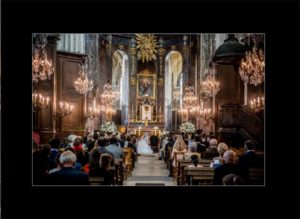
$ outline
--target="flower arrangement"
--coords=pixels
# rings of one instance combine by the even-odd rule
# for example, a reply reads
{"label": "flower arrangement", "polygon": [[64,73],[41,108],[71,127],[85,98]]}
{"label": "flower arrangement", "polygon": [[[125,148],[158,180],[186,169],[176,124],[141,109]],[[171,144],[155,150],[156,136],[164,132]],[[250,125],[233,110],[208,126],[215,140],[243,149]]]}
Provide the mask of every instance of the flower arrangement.
{"label": "flower arrangement", "polygon": [[186,122],[181,124],[179,129],[180,129],[181,132],[188,133],[194,133],[195,131],[195,125],[189,122]]}
{"label": "flower arrangement", "polygon": [[100,128],[101,131],[107,133],[116,133],[114,134],[118,133],[117,127],[115,123],[113,122],[106,122],[106,123],[101,125]]}

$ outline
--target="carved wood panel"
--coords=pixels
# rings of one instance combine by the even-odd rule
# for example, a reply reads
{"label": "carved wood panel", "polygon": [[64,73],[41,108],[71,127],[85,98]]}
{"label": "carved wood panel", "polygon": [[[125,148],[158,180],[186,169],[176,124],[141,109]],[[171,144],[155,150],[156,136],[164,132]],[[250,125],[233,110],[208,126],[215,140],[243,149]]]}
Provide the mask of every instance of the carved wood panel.
{"label": "carved wood panel", "polygon": [[74,85],[74,81],[77,79],[79,70],[80,70],[80,65],[83,61],[87,55],[81,54],[70,53],[64,52],[58,52],[57,57],[58,57],[57,61],[58,77],[58,92],[57,104],[58,106],[60,101],[68,102],[67,103],[74,106],[72,114],[61,119],[61,121],[58,121],[58,130],[62,130],[63,135],[68,133],[77,132],[81,133],[84,131],[85,119],[85,96],[80,94],[75,91]]}

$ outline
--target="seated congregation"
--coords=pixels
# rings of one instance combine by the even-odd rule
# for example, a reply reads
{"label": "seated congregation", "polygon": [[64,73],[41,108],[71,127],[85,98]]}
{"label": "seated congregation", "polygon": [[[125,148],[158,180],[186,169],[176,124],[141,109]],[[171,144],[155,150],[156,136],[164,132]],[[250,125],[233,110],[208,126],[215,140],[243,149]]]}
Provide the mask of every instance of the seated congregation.
{"label": "seated congregation", "polygon": [[[120,136],[111,135],[109,136],[95,131],[83,137],[74,135],[70,135],[67,142],[62,142],[56,138],[51,139],[48,144],[37,144],[33,139],[33,185],[123,185],[125,181],[131,177],[138,159],[140,159],[137,148],[138,136],[121,134]],[[155,153],[159,160],[165,164],[165,168],[169,169],[169,177],[172,177],[175,185],[264,185],[264,157],[256,151],[254,143],[249,140],[245,141],[244,147],[238,148],[232,148],[212,135],[198,134],[169,133],[162,136],[159,140],[159,152]]]}

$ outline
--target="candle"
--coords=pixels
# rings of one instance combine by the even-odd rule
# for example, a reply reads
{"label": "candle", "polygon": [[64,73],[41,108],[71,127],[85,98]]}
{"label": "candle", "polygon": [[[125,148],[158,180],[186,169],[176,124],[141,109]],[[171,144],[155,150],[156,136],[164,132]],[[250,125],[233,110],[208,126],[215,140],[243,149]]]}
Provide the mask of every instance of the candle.
{"label": "candle", "polygon": [[95,99],[93,103],[94,107],[95,109],[96,107],[95,108],[96,105],[96,101]]}
{"label": "candle", "polygon": [[49,101],[49,97],[47,97],[47,101],[46,103],[48,106]]}
{"label": "candle", "polygon": [[62,110],[63,106],[63,103],[61,101],[60,103],[60,107]]}
{"label": "candle", "polygon": [[73,109],[73,105],[71,105],[71,113]]}

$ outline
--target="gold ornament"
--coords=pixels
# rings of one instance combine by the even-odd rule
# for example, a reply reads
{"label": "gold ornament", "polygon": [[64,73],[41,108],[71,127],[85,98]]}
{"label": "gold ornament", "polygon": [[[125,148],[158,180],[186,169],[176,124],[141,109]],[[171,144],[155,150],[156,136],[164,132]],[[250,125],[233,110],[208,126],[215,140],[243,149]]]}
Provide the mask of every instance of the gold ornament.
{"label": "gold ornament", "polygon": [[153,34],[136,34],[137,47],[136,47],[138,51],[137,54],[138,60],[142,60],[143,64],[145,61],[146,60],[148,62],[152,60],[156,60],[156,56],[157,52],[158,44],[156,36]]}
{"label": "gold ornament", "polygon": [[133,86],[136,85],[136,77],[135,76],[131,76],[130,79],[131,86],[132,84]]}
{"label": "gold ornament", "polygon": [[158,79],[158,84],[159,86],[163,86],[164,84],[164,80],[162,76],[161,75]]}

